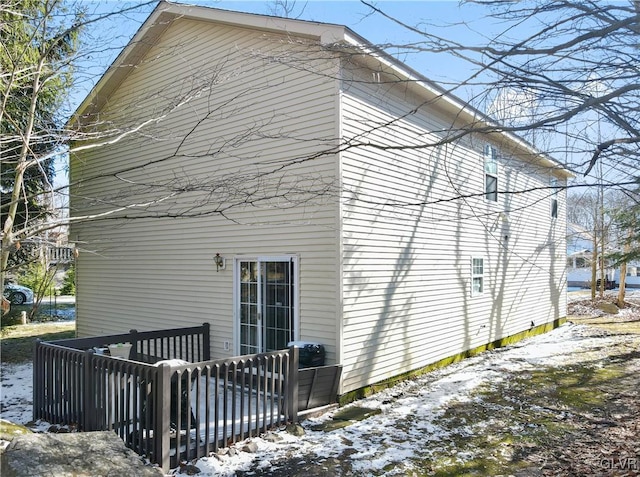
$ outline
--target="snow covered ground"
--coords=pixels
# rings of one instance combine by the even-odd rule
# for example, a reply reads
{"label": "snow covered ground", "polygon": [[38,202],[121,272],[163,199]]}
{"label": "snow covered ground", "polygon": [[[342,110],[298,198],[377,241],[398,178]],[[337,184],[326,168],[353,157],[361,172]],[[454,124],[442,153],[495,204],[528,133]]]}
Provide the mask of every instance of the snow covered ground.
{"label": "snow covered ground", "polygon": [[[517,373],[537,369],[541,366],[568,366],[586,359],[595,360],[604,358],[610,349],[626,338],[622,335],[614,335],[586,326],[568,323],[551,332],[529,339],[508,347],[487,352],[433,372],[415,380],[407,381],[353,404],[361,407],[379,410],[380,413],[331,431],[313,430],[332,418],[332,412],[304,422],[305,434],[298,438],[282,430],[265,437],[252,439],[257,449],[254,453],[240,451],[246,443],[236,444],[237,452],[227,452],[201,459],[193,463],[201,471],[200,476],[232,476],[254,471],[264,474],[276,469],[280,463],[294,456],[320,463],[348,455],[351,471],[358,475],[379,475],[402,463],[402,475],[411,474],[411,461],[417,461],[450,437],[450,430],[441,426],[438,419],[445,412],[447,405],[478,399],[474,390],[487,383],[498,383]],[[30,364],[3,365],[0,375],[0,418],[25,424],[31,421],[32,376]],[[46,428],[46,423],[36,423],[40,429]],[[464,459],[465,455],[457,455],[456,459]]]}

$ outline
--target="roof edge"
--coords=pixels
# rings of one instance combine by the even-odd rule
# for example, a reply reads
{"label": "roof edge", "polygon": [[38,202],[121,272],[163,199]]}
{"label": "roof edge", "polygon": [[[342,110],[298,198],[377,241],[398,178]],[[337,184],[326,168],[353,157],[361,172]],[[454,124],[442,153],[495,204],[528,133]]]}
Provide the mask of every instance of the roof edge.
{"label": "roof edge", "polygon": [[[222,24],[239,26],[277,33],[286,33],[318,40],[323,44],[345,42],[347,27],[341,25],[283,18],[274,16],[231,11],[209,7],[177,3],[161,0],[136,32],[130,41],[115,59],[67,121],[69,125],[91,110],[99,110],[105,103],[105,97],[117,88],[139,61],[169,27],[172,21],[181,18],[203,21],[213,21]],[[96,103],[96,98],[104,98]]]}

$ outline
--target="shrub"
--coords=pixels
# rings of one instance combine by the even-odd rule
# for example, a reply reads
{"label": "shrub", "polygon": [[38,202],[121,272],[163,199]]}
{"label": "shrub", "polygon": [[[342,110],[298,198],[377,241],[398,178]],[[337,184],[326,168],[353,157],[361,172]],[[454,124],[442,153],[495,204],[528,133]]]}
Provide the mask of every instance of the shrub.
{"label": "shrub", "polygon": [[66,273],[63,280],[62,285],[60,289],[60,294],[65,295],[75,295],[76,291],[75,284],[75,270],[74,266],[71,266]]}
{"label": "shrub", "polygon": [[55,294],[54,279],[55,270],[47,270],[43,264],[38,262],[32,262],[27,266],[25,272],[19,277],[19,283],[32,289],[37,296],[41,297]]}

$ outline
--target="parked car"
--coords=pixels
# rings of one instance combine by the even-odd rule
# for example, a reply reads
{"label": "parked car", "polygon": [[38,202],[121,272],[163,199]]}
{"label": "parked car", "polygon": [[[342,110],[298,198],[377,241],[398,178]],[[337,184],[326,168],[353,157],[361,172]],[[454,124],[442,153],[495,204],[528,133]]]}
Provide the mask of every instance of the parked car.
{"label": "parked car", "polygon": [[8,283],[4,285],[3,296],[13,304],[18,305],[33,304],[34,300],[34,292],[30,288],[22,286],[17,284],[12,283]]}

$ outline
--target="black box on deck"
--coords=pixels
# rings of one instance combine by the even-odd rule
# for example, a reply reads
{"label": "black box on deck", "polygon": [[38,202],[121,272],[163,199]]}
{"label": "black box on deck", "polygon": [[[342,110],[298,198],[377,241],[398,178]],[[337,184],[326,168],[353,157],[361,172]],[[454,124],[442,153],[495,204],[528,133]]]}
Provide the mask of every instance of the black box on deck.
{"label": "black box on deck", "polygon": [[294,346],[299,349],[299,368],[303,368],[324,366],[325,362],[325,349],[323,345],[319,343],[302,341],[293,341],[288,343],[288,346]]}

